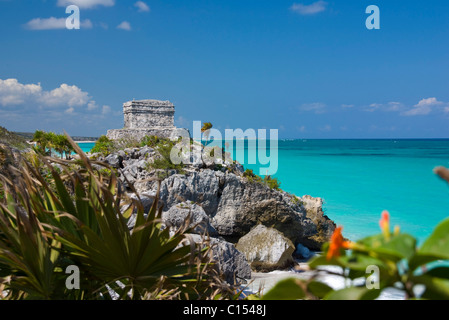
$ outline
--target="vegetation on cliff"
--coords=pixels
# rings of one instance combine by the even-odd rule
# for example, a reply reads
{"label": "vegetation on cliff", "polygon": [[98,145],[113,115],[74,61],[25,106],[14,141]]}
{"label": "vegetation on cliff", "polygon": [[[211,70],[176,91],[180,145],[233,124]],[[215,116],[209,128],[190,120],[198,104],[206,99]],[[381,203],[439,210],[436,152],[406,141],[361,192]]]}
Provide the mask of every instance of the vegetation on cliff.
{"label": "vegetation on cliff", "polygon": [[30,147],[26,139],[14,133],[9,131],[5,128],[0,126],[0,143],[3,143],[15,148],[19,150],[23,150],[29,147]]}
{"label": "vegetation on cliff", "polygon": [[[162,207],[157,193],[148,212],[144,211],[143,203],[137,192],[133,198],[123,192],[115,169],[102,162],[90,160],[71,139],[67,139],[78,155],[77,160],[65,160],[47,156],[49,145],[39,139],[39,133],[35,139],[40,147],[23,156],[4,145],[0,146],[0,299],[234,299],[242,293],[227,283],[216,265],[209,242],[204,237],[202,243],[197,244],[189,238],[192,226],[189,220],[172,235],[162,224]],[[336,228],[330,241],[322,245],[322,253],[309,261],[309,266],[316,274],[306,280],[288,279],[280,282],[268,293],[250,295],[248,299],[282,300],[287,299],[322,299],[339,300],[376,299],[385,290],[393,287],[403,291],[405,299],[449,299],[449,267],[442,262],[449,260],[449,219],[441,222],[430,237],[419,246],[412,235],[402,233],[398,227],[391,229],[388,212],[384,212],[380,221],[381,233],[353,242],[343,239],[342,227]],[[227,192],[233,195],[241,186],[235,182],[242,178],[253,184],[249,195],[254,198],[263,183],[270,194],[281,194],[278,182],[258,177],[248,169],[238,178],[231,175]],[[342,272],[330,272],[345,279],[346,288],[336,290],[320,280],[319,273],[330,271],[329,266]],[[149,137],[140,145],[164,152],[169,142],[155,137]],[[225,191],[220,179],[225,173],[208,170],[208,173],[193,175],[216,179],[221,192]],[[100,139],[98,143],[108,155],[119,146],[107,139]],[[279,208],[278,202],[259,201],[263,210]],[[449,183],[449,170],[438,167],[435,172]],[[292,197],[292,206],[301,207],[309,200]],[[166,189],[165,201],[172,201]],[[225,211],[222,215],[225,222],[229,216]],[[165,168],[172,164],[165,163],[160,164]],[[73,271],[78,277],[70,277]],[[133,145],[122,141],[122,145]]]}
{"label": "vegetation on cliff", "polygon": [[[70,141],[80,158],[77,162],[61,160],[36,154],[29,160],[21,159],[18,167],[9,166],[0,173],[1,187],[4,195],[0,202],[0,294],[2,299],[196,299],[231,298],[235,292],[222,279],[211,258],[210,249],[206,240],[199,246],[188,240],[188,224],[172,235],[160,223],[162,209],[156,196],[149,212],[145,214],[139,198],[130,198],[121,192],[114,172],[105,177],[83,153],[75,143]],[[52,183],[48,183],[47,177],[42,175],[42,165],[51,173]],[[131,229],[128,222],[133,217],[135,222]]]}

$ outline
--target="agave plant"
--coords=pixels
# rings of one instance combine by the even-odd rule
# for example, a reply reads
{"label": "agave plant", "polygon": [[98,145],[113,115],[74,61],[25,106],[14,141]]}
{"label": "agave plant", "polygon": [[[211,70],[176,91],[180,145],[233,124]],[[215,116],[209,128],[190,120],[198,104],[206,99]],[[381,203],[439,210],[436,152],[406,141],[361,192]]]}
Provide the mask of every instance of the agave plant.
{"label": "agave plant", "polygon": [[[4,198],[0,203],[0,294],[6,299],[205,299],[230,297],[233,291],[226,284],[212,261],[208,243],[196,244],[187,235],[189,222],[172,235],[168,228],[164,228],[161,220],[162,208],[157,193],[150,211],[146,213],[139,198],[128,197],[122,192],[117,178],[113,170],[105,177],[97,167],[107,165],[90,161],[78,146],[68,137],[80,160],[75,162],[34,155],[39,161],[22,161],[20,168],[9,167],[0,177]],[[68,278],[67,270],[72,270],[71,266],[78,270],[78,285],[75,289],[67,284]],[[129,223],[133,215],[136,223],[130,228]]]}

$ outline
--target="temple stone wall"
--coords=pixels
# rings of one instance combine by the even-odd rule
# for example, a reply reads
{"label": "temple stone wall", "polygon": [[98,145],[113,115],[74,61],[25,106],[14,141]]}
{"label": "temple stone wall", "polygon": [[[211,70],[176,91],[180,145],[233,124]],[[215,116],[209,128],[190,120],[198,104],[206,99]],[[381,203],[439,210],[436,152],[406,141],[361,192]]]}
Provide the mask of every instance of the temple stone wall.
{"label": "temple stone wall", "polygon": [[131,138],[139,140],[148,135],[148,136],[155,135],[160,137],[171,138],[176,135],[177,129],[174,125],[174,119],[175,107],[170,101],[148,100],[141,100],[137,101],[131,101],[124,103],[123,107],[124,119],[124,129],[118,129],[108,130],[107,136],[109,139],[116,140],[124,138]]}
{"label": "temple stone wall", "polygon": [[174,118],[175,108],[173,104],[168,101],[148,100],[141,101],[132,101],[124,104],[123,109],[125,124],[125,129],[137,129],[157,127],[174,127]]}

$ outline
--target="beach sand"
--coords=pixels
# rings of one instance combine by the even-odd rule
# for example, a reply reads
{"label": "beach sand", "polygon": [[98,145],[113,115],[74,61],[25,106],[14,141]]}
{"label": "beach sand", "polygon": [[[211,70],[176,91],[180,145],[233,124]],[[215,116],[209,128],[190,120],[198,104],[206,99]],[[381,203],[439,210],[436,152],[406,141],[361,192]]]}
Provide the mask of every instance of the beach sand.
{"label": "beach sand", "polygon": [[[300,263],[294,267],[296,268],[286,271],[275,271],[267,273],[263,273],[253,272],[251,280],[245,285],[246,289],[243,293],[248,294],[260,292],[262,294],[267,292],[276,285],[279,281],[290,278],[307,279],[316,273],[309,270],[307,264],[308,263]],[[345,279],[341,276],[329,274],[323,270],[319,272],[318,280],[327,284],[335,290],[343,289],[344,287],[350,283],[345,283]],[[377,300],[404,300],[404,295],[399,289],[389,288],[383,291]],[[326,270],[333,272],[339,272],[342,270],[337,267],[330,267]],[[356,279],[353,284],[357,284]]]}

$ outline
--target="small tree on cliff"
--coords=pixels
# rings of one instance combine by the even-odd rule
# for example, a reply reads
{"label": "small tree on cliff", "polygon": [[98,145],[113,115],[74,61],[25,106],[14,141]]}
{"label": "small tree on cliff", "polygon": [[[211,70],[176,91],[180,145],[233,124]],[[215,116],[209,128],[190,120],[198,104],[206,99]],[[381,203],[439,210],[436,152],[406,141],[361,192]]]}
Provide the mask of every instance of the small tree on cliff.
{"label": "small tree on cliff", "polygon": [[210,130],[213,126],[212,123],[208,122],[207,122],[205,123],[204,123],[202,128],[201,131],[201,132],[205,134],[204,135],[206,139],[206,145],[209,137],[210,131]]}

